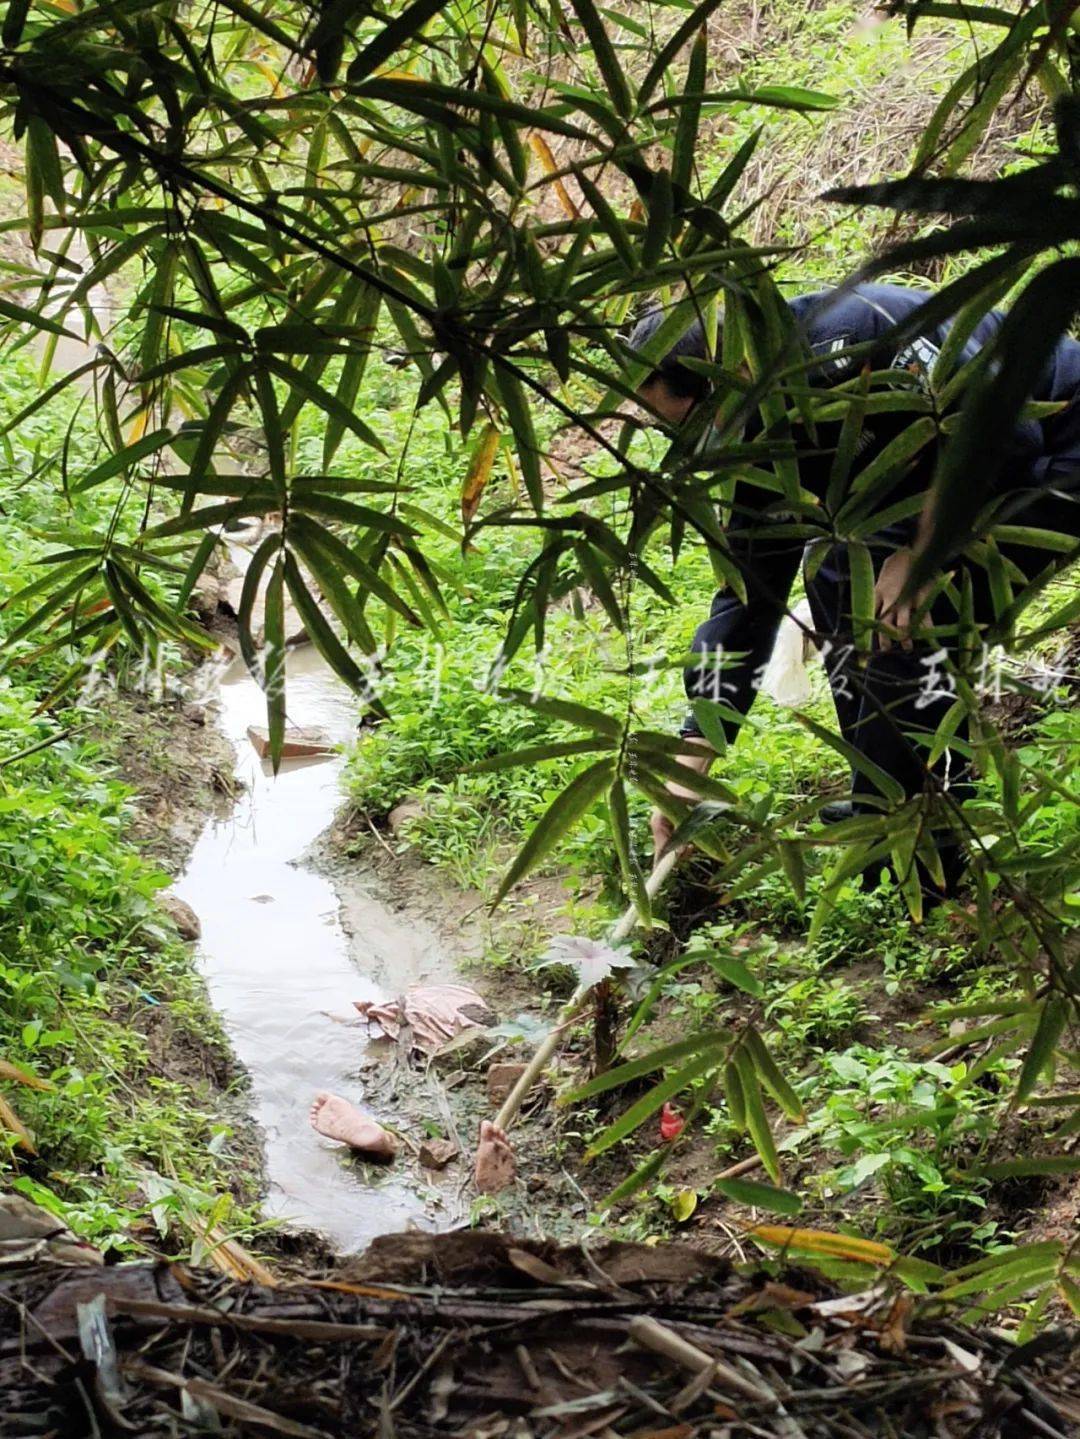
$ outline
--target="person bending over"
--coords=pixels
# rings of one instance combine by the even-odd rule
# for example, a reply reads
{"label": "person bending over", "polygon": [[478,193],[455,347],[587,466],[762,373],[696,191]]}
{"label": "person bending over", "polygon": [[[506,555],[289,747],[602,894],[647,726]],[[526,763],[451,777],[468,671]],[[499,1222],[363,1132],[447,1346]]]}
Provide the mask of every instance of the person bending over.
{"label": "person bending over", "polygon": [[[904,595],[915,549],[932,524],[926,496],[937,458],[936,440],[899,468],[887,495],[875,499],[884,523],[866,542],[875,569],[875,632],[869,653],[856,655],[853,639],[850,569],[846,544],[832,541],[823,562],[806,568],[806,589],[843,737],[901,786],[905,797],[945,790],[957,801],[970,792],[962,759],[952,749],[930,771],[927,744],[955,699],[948,672],[958,653],[957,606],[941,596],[930,604],[921,626],[913,624],[919,608],[940,586],[930,582],[912,604]],[[729,552],[744,578],[746,600],[721,589],[690,647],[701,658],[684,673],[689,700],[718,700],[732,713],[721,718],[728,743],[750,710],[803,560],[805,541],[768,536],[783,513],[781,500],[744,481],[736,484],[726,531]],[[819,359],[809,383],[830,388],[853,378],[863,365],[896,373],[896,384],[926,388],[951,323],[918,325],[918,311],[931,298],[927,290],[866,283],[844,291],[821,291],[788,301],[804,349]],[[995,498],[994,520],[1079,536],[1080,520],[1080,343],[1062,339],[1031,398],[1064,403],[1063,410],[1044,419],[1018,422],[1002,483],[992,496],[973,474],[969,493],[972,521]],[[840,423],[817,424],[812,446],[804,435],[798,451],[799,483],[818,500],[823,531],[843,534],[845,522],[833,523],[885,446],[916,418],[910,410],[867,413],[842,495],[828,495]],[[676,428],[711,397],[709,380],[683,361],[708,358],[703,326],[698,321],[687,330],[637,390],[646,406]],[[952,578],[970,581],[975,624],[983,628],[996,618],[989,570],[960,557],[949,565]],[[1053,558],[1047,549],[1001,543],[998,548],[1015,578],[1030,581]],[[954,894],[965,857],[947,822],[935,835],[946,895]],[[825,807],[823,819],[880,809],[879,790],[858,770],[853,772],[851,803]],[[703,774],[716,756],[692,711],[679,732],[702,752],[680,762]],[[996,311],[980,321],[958,358],[960,365],[975,356],[1003,322]],[[638,320],[627,341],[631,351],[641,351],[665,317],[655,308]],[[656,809],[651,824],[657,856],[673,835],[673,821]],[[943,890],[920,869],[924,889],[937,898]],[[769,439],[758,420],[747,427],[747,438]],[[868,343],[870,354],[848,359],[840,352]],[[694,790],[671,784],[672,795],[696,800]],[[901,322],[910,338],[899,343],[889,338]],[[928,623],[947,636],[931,639],[922,634]]]}

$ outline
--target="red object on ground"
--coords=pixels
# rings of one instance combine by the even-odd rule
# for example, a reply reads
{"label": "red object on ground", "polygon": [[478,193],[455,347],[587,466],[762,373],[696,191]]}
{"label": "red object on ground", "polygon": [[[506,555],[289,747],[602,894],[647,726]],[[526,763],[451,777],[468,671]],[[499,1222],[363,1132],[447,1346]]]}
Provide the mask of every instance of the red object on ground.
{"label": "red object on ground", "polygon": [[669,1142],[678,1136],[685,1126],[685,1120],[669,1103],[665,1103],[662,1108],[660,1119],[660,1133],[662,1141]]}

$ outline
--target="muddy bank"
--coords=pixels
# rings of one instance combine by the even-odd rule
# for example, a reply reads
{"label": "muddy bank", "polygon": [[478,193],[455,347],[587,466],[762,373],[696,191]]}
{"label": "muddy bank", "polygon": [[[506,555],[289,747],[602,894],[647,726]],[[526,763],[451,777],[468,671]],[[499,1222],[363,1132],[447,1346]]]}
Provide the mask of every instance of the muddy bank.
{"label": "muddy bank", "polygon": [[128,834],[132,841],[165,871],[174,875],[182,869],[209,817],[226,813],[237,788],[234,749],[217,726],[211,709],[203,702],[157,701],[146,696],[113,691],[95,700],[99,710],[90,735],[100,745],[103,758],[134,793]]}
{"label": "muddy bank", "polygon": [[[162,700],[115,690],[97,696],[93,737],[109,770],[132,789],[127,838],[166,873],[174,876],[182,870],[209,815],[225,815],[237,790],[234,752],[206,705]],[[157,955],[153,977],[145,976],[142,988],[124,987],[111,1004],[112,1019],[142,1036],[146,1051],[140,1076],[186,1086],[199,1108],[228,1127],[229,1187],[242,1206],[253,1205],[262,1188],[262,1140],[249,1115],[248,1075],[240,1066],[193,958],[192,945],[173,945],[171,957]],[[171,933],[172,923],[163,914],[160,924]]]}
{"label": "muddy bank", "polygon": [[[480,893],[461,891],[399,839],[373,830],[363,816],[344,810],[311,851],[310,860],[334,883],[353,961],[362,970],[383,973],[388,917],[392,936],[408,936],[399,961],[408,983],[455,977],[475,989],[496,1015],[496,1023],[467,1044],[431,1061],[399,1054],[393,1046],[376,1046],[363,1061],[359,1077],[366,1103],[418,1145],[431,1134],[451,1139],[462,1153],[446,1170],[444,1182],[456,1187],[461,1219],[496,1221],[510,1234],[573,1241],[594,1224],[597,1202],[615,1186],[617,1173],[611,1160],[582,1169],[582,1125],[591,1123],[590,1116],[554,1105],[556,1090],[585,1075],[589,1061],[586,1017],[579,1032],[571,1031],[546,1078],[529,1097],[511,1135],[518,1162],[518,1182],[495,1197],[477,1194],[470,1178],[479,1122],[493,1116],[506,1092],[490,1086],[500,1066],[527,1061],[568,993],[551,971],[532,972],[510,965],[492,966],[485,956],[512,951],[525,932],[511,910],[490,914]],[[421,1184],[425,1175],[407,1146],[397,1162]],[[555,910],[563,899],[548,882],[551,925],[558,926]],[[356,1027],[358,1045],[363,1043],[363,1026]]]}

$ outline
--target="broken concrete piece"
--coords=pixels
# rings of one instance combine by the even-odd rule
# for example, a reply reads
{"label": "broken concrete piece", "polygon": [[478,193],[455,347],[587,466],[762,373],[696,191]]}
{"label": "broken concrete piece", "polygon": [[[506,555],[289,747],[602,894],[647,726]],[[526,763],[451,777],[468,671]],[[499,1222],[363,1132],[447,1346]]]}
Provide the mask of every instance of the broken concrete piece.
{"label": "broken concrete piece", "polygon": [[440,1170],[444,1168],[459,1155],[460,1149],[449,1139],[430,1139],[420,1145],[418,1156],[420,1164],[425,1168]]}
{"label": "broken concrete piece", "polygon": [[159,906],[172,921],[181,939],[189,942],[198,940],[201,936],[201,923],[196,913],[188,903],[172,893],[166,893],[159,896],[158,901]]}
{"label": "broken concrete piece", "polygon": [[492,1105],[501,1105],[508,1097],[517,1081],[525,1071],[527,1066],[523,1063],[497,1062],[488,1067],[486,1079],[488,1100]]}
{"label": "broken concrete piece", "polygon": [[[334,755],[338,746],[325,730],[313,727],[305,728],[297,727],[286,730],[281,751],[282,758],[293,758]],[[267,727],[253,725],[247,727],[247,735],[259,757],[268,758],[270,754],[270,737]]]}

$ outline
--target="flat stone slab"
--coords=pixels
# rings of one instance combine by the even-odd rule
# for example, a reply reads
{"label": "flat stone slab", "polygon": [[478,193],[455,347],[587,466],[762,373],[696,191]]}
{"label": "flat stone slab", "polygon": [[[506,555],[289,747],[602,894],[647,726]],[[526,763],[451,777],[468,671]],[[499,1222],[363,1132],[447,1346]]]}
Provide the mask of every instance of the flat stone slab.
{"label": "flat stone slab", "polygon": [[[293,758],[323,756],[333,756],[337,751],[337,744],[324,729],[295,727],[285,731],[281,754],[283,758]],[[252,725],[247,727],[247,735],[259,758],[269,758],[271,749],[269,732],[267,727]]]}

